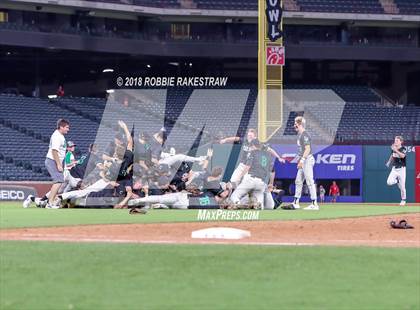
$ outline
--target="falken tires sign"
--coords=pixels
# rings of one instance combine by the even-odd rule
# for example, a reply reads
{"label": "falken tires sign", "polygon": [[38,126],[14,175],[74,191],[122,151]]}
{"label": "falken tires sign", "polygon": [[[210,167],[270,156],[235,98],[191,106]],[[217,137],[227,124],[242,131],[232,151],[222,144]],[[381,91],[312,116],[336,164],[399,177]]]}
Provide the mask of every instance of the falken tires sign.
{"label": "falken tires sign", "polygon": [[0,184],[0,201],[23,201],[28,195],[32,195],[36,196],[37,194],[35,188],[27,186],[11,185],[6,185]]}
{"label": "falken tires sign", "polygon": [[[334,146],[320,146],[314,146],[314,156],[315,160],[314,173],[315,178],[320,179],[363,179],[363,155],[362,146]],[[289,161],[285,164],[280,164],[276,161],[275,169],[277,178],[290,178],[295,176],[297,171],[297,162],[296,155],[297,145],[271,145],[274,149]]]}

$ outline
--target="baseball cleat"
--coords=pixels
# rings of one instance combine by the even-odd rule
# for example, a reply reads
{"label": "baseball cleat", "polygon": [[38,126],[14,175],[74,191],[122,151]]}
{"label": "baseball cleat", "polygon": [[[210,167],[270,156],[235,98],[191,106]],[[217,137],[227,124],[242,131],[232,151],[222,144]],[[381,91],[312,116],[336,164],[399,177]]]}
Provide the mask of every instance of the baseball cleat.
{"label": "baseball cleat", "polygon": [[45,208],[48,202],[48,200],[43,200],[40,198],[35,198],[35,202],[34,200],[36,206],[39,208]]}
{"label": "baseball cleat", "polygon": [[401,206],[405,206],[406,205],[406,201],[405,200],[401,200],[401,201],[399,205]]}
{"label": "baseball cleat", "polygon": [[58,209],[61,207],[58,205],[50,204],[48,203],[45,208],[48,209]]}
{"label": "baseball cleat", "polygon": [[305,210],[319,210],[319,206],[314,204],[311,204],[307,207],[303,209]]}
{"label": "baseball cleat", "polygon": [[33,195],[29,195],[24,201],[23,204],[23,208],[28,208],[30,205],[32,201],[32,200],[34,197]]}
{"label": "baseball cleat", "polygon": [[300,205],[296,203],[291,204],[293,205],[294,209],[300,209]]}

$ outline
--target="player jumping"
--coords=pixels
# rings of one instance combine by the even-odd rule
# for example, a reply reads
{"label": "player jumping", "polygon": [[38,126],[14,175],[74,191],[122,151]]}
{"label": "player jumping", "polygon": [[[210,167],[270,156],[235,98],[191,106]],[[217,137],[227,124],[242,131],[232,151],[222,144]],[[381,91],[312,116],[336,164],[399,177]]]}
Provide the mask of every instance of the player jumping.
{"label": "player jumping", "polygon": [[391,147],[391,154],[389,159],[385,166],[389,167],[392,166],[392,169],[387,180],[387,184],[390,186],[397,184],[401,192],[401,199],[400,206],[405,206],[406,202],[406,189],[405,185],[406,181],[406,151],[407,153],[406,147],[402,145],[404,141],[402,136],[395,136],[394,143]]}

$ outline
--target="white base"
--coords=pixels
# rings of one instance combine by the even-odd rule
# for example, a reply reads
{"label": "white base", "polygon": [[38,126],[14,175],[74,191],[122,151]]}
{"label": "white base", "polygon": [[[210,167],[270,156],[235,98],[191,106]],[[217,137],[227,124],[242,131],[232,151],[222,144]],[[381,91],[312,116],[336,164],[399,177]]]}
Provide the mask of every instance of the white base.
{"label": "white base", "polygon": [[205,239],[240,239],[248,237],[252,236],[250,235],[252,234],[248,231],[234,228],[222,227],[213,227],[215,228],[210,228],[193,231],[191,235],[192,238]]}

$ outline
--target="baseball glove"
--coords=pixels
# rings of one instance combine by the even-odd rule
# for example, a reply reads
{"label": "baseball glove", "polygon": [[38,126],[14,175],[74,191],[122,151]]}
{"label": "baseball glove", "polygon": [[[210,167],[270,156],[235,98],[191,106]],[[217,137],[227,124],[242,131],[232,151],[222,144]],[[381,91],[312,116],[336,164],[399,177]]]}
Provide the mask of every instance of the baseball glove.
{"label": "baseball glove", "polygon": [[401,220],[397,223],[396,221],[392,221],[390,222],[390,226],[395,229],[413,229],[414,227],[408,223],[404,218],[403,220]]}

